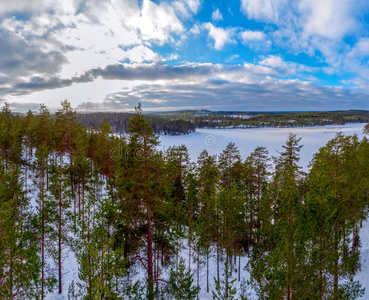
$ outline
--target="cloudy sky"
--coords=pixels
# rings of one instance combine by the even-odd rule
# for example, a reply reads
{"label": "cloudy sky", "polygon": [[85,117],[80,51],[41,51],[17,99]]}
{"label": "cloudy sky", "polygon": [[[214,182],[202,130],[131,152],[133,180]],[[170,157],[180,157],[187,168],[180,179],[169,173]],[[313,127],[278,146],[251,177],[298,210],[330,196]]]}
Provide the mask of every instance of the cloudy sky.
{"label": "cloudy sky", "polygon": [[369,109],[369,1],[362,0],[131,0],[0,0],[0,102],[8,102],[15,111],[36,110],[41,102],[53,109],[57,108],[62,100],[68,99],[78,111],[117,111],[131,110],[140,101],[145,111],[196,108],[216,110],[273,111],[359,109]]}

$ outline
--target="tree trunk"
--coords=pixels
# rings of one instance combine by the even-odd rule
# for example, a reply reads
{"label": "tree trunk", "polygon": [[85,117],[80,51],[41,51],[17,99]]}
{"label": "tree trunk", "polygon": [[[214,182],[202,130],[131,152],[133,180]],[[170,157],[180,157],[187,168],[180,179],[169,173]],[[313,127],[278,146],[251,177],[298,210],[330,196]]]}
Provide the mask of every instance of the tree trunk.
{"label": "tree trunk", "polygon": [[219,269],[219,250],[220,252],[219,246],[219,242],[217,242],[217,279],[218,283],[220,281],[220,277],[219,272],[220,274]]}
{"label": "tree trunk", "polygon": [[61,190],[62,192],[61,176],[62,160],[63,156],[61,155],[60,159],[59,180],[59,208],[58,237],[58,265],[59,285],[59,294],[63,293],[62,292],[62,199]]}
{"label": "tree trunk", "polygon": [[42,269],[41,288],[41,300],[45,299],[44,298],[44,284],[45,278],[44,273],[45,255],[44,251],[45,239],[45,229],[44,210],[44,170],[41,170],[40,182],[41,200],[41,240],[42,238],[41,245],[41,265]]}
{"label": "tree trunk", "polygon": [[206,289],[208,294],[209,292],[209,249],[207,249],[207,263],[206,261],[207,267],[206,266],[207,270],[206,273],[207,271],[206,278],[207,276],[206,281],[207,279],[206,284]]}
{"label": "tree trunk", "polygon": [[150,206],[147,206],[147,251],[148,271],[148,298],[149,300],[153,300],[154,299],[153,286],[154,281],[153,270],[153,259],[152,238],[152,230],[151,217],[151,213]]}

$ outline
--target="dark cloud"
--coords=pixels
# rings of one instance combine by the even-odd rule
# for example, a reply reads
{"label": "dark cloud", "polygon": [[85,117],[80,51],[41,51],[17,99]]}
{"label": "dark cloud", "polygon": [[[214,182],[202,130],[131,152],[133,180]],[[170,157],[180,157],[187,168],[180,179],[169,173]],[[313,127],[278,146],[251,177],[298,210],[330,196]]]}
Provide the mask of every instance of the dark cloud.
{"label": "dark cloud", "polygon": [[10,94],[15,95],[25,95],[33,92],[70,86],[75,83],[91,82],[98,77],[109,80],[125,80],[129,81],[140,80],[154,81],[159,80],[180,80],[187,81],[191,79],[195,79],[203,81],[209,78],[209,82],[214,85],[219,85],[227,83],[228,81],[217,76],[232,74],[240,77],[242,74],[255,77],[259,76],[264,77],[268,69],[270,74],[277,74],[277,73],[264,67],[259,67],[259,69],[250,69],[250,66],[238,65],[228,66],[207,64],[199,65],[188,65],[172,66],[160,64],[147,64],[130,66],[121,64],[109,65],[104,68],[98,68],[90,70],[79,76],[76,76],[69,79],[62,79],[58,77],[44,76],[34,76],[27,82],[22,81],[13,83],[13,87],[0,91],[0,95]]}
{"label": "dark cloud", "polygon": [[197,65],[193,66],[189,65],[177,66],[162,65],[158,64],[152,65],[146,65],[130,66],[119,64],[109,65],[103,69],[93,69],[92,72],[95,76],[100,76],[105,79],[135,80],[148,80],[171,79],[176,79],[187,78],[197,76],[206,76],[211,74],[214,69],[214,65]]}
{"label": "dark cloud", "polygon": [[0,39],[1,43],[0,52],[0,72],[12,78],[22,76],[28,76],[36,73],[41,74],[54,74],[60,71],[63,64],[67,63],[67,60],[64,54],[55,50],[47,52],[40,49],[40,45],[41,41],[37,42],[32,40],[28,40],[8,31],[0,29]]}
{"label": "dark cloud", "polygon": [[84,83],[93,81],[95,77],[93,76],[91,72],[87,72],[82,75],[77,77],[73,77],[70,79],[62,79],[58,77],[45,77],[35,76],[31,78],[29,82],[22,82],[16,83],[13,87],[9,88],[0,88],[0,96],[4,96],[10,94],[16,96],[23,95],[27,95],[39,91],[48,90],[66,87],[70,86],[75,83]]}
{"label": "dark cloud", "polygon": [[157,84],[151,85],[143,85],[137,86],[128,91],[123,91],[108,95],[103,103],[85,103],[76,108],[82,110],[117,110],[131,108],[140,101],[145,109],[157,109],[189,107],[210,107],[214,110],[222,110],[227,109],[248,111],[269,110],[310,110],[355,109],[366,109],[368,99],[366,95],[353,93],[346,89],[338,89],[319,86],[312,83],[308,83],[299,81],[256,83],[252,84],[224,82],[222,85],[214,85],[211,81],[205,82],[206,81],[196,84],[171,84],[161,85]]}

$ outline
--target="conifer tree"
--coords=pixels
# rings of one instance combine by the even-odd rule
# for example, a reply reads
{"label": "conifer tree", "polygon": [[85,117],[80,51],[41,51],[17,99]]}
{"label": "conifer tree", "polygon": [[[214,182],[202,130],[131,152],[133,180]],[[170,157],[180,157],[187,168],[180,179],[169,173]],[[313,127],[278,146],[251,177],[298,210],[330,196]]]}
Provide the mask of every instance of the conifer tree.
{"label": "conifer tree", "polygon": [[[126,247],[136,247],[136,255],[132,262],[139,262],[143,265],[147,272],[147,299],[154,299],[154,282],[161,280],[154,275],[154,254],[155,246],[161,241],[166,241],[165,237],[161,234],[168,230],[170,219],[168,213],[168,204],[165,199],[164,176],[161,167],[163,164],[162,157],[157,153],[156,148],[158,144],[158,137],[154,135],[150,122],[145,120],[142,111],[140,103],[136,108],[136,112],[130,121],[129,126],[129,142],[127,146],[127,152],[125,156],[122,160],[121,179],[119,183],[117,181],[117,193],[121,197],[120,201],[121,211],[127,214],[122,222],[118,225],[128,238],[132,238],[133,246],[126,242]],[[170,241],[165,248],[170,249]],[[130,249],[130,254],[134,249]]]}
{"label": "conifer tree", "polygon": [[308,200],[310,219],[317,231],[311,235],[315,242],[318,260],[316,269],[319,298],[328,295],[334,299],[346,298],[349,293],[353,299],[361,295],[362,291],[358,282],[353,280],[353,276],[358,268],[359,256],[358,224],[362,218],[364,211],[360,189],[357,185],[361,183],[360,174],[356,171],[357,161],[357,150],[359,146],[356,136],[344,136],[338,133],[335,138],[328,142],[326,146],[322,147],[314,157],[309,179],[309,196]]}
{"label": "conifer tree", "polygon": [[[273,249],[256,249],[251,262],[253,279],[258,282],[259,292],[259,297],[264,298],[285,298],[289,300],[296,297],[297,299],[303,295],[298,289],[301,280],[303,280],[303,273],[305,241],[305,232],[303,218],[303,212],[301,184],[301,173],[298,164],[301,146],[296,135],[290,134],[286,143],[283,147],[284,151],[275,160],[275,172],[270,193],[270,200],[269,204],[272,209],[270,222],[272,226],[272,231],[266,230],[270,235],[267,239],[266,245],[273,245]],[[269,225],[266,219],[263,226],[268,227]],[[266,244],[262,243],[259,248]]]}
{"label": "conifer tree", "polygon": [[234,143],[229,143],[226,148],[221,154],[219,159],[220,179],[220,190],[219,194],[221,214],[220,215],[220,223],[219,230],[221,231],[222,241],[222,245],[224,246],[226,255],[225,270],[225,297],[228,298],[230,289],[229,280],[229,267],[233,268],[233,255],[236,255],[236,250],[243,236],[242,225],[244,218],[244,206],[239,187],[240,185],[241,167],[240,153]]}
{"label": "conifer tree", "polygon": [[11,162],[6,169],[2,163],[0,165],[0,264],[0,299],[26,299],[37,298],[40,292],[38,288],[40,279],[40,266],[38,256],[39,249],[34,229],[32,223],[32,217],[29,205],[29,199],[25,197],[19,166]]}
{"label": "conifer tree", "polygon": [[166,296],[168,299],[185,300],[194,300],[198,298],[198,294],[200,289],[199,287],[193,287],[193,275],[190,270],[186,271],[185,261],[181,259],[177,270],[171,268],[169,281],[166,290]]}
{"label": "conifer tree", "polygon": [[[196,221],[196,233],[198,237],[198,245],[197,247],[204,250],[206,257],[206,289],[209,293],[209,260],[210,248],[213,242],[219,243],[217,226],[218,218],[216,210],[217,206],[216,203],[217,197],[217,187],[219,176],[219,171],[216,162],[215,156],[210,156],[208,152],[205,149],[200,155],[197,162],[198,166],[197,172],[198,174],[198,188],[199,214]],[[217,276],[218,282],[219,280],[219,276]]]}

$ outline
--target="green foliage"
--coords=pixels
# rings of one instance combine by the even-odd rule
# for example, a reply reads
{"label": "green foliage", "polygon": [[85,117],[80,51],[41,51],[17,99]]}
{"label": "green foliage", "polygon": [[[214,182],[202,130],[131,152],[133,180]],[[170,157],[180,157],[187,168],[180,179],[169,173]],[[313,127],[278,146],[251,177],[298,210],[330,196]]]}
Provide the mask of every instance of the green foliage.
{"label": "green foliage", "polygon": [[237,296],[237,290],[234,286],[236,279],[234,279],[228,282],[228,279],[231,275],[230,271],[228,274],[224,273],[222,274],[224,278],[228,278],[220,281],[219,281],[215,278],[214,277],[215,285],[215,291],[212,291],[212,299],[217,300],[233,300],[237,299],[236,294]]}
{"label": "green foliage", "polygon": [[193,275],[190,271],[186,271],[186,267],[185,263],[183,259],[181,259],[177,270],[172,268],[170,272],[170,276],[169,281],[167,285],[166,292],[168,299],[185,300],[193,300],[197,299],[200,288],[193,286]]}

